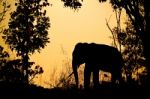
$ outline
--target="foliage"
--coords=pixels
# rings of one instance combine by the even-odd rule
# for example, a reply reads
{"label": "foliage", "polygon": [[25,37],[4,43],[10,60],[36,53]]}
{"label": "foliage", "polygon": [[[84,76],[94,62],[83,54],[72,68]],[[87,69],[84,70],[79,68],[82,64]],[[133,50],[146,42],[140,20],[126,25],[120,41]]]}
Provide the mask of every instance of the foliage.
{"label": "foliage", "polygon": [[[64,6],[67,7],[71,7],[73,9],[77,9],[81,7],[83,5],[79,2],[81,1],[79,0],[60,0],[64,2]],[[82,1],[84,0],[81,0]]]}
{"label": "foliage", "polygon": [[[29,70],[30,72],[29,76],[30,75],[29,83],[32,83],[32,80],[38,75],[43,73],[44,71],[42,67],[38,65],[36,65],[34,69],[31,69]],[[29,62],[33,64],[35,63],[33,62]]]}
{"label": "foliage", "polygon": [[[10,9],[10,5],[8,4],[6,0],[0,0],[0,8],[1,6],[0,13],[0,25],[2,24],[2,20],[3,21],[7,11]],[[10,57],[9,56],[9,55],[5,50],[4,52],[4,48],[0,45],[0,66],[1,66],[5,65],[3,64],[6,63],[6,58]],[[0,27],[0,33],[4,32],[3,31],[3,27]]]}
{"label": "foliage", "polygon": [[[7,11],[10,9],[10,4],[7,4],[9,3],[5,0],[0,0],[0,9],[1,7],[0,12],[0,25],[4,19],[5,16]],[[2,27],[0,27],[0,34],[2,31],[2,29],[1,31]]]}
{"label": "foliage", "polygon": [[[133,44],[133,45],[138,43],[140,45],[135,46],[134,47],[129,45],[127,49],[129,49],[129,47],[133,50],[127,54],[131,53],[137,54],[137,49],[134,48],[138,48],[138,51],[140,51],[140,56],[142,51],[142,54],[143,52],[142,58],[144,55],[145,64],[147,67],[148,75],[148,79],[147,79],[150,83],[150,53],[149,49],[150,50],[149,46],[147,42],[149,42],[149,35],[148,37],[150,30],[150,6],[148,0],[110,0],[110,4],[111,4],[113,9],[124,9],[129,18],[135,32],[134,31],[134,35],[132,32],[132,36],[125,36],[127,35],[123,33],[123,37],[121,31],[119,34],[121,38],[118,39],[124,39],[124,36],[127,37],[129,37],[126,41],[126,43],[130,43],[129,42]],[[133,36],[136,36],[136,40],[138,40],[140,38],[141,41],[137,42]],[[100,4],[101,2],[105,2],[108,0],[99,0]],[[143,47],[143,48],[141,51],[140,43]],[[82,2],[78,1],[76,2],[81,3],[82,6]],[[65,2],[69,1],[71,0],[65,0]],[[133,57],[132,54],[130,54],[131,57],[133,58]],[[72,0],[72,2],[75,1],[77,0]],[[125,43],[125,42],[119,42],[121,43]],[[73,5],[68,5],[71,6],[75,6]],[[134,60],[134,59],[133,60],[131,59],[133,62]],[[129,28],[128,30],[130,30]],[[126,51],[125,53],[127,53]]]}
{"label": "foliage", "polygon": [[49,17],[46,17],[46,10],[43,10],[41,9],[45,7],[50,5],[49,4],[47,0],[18,0],[18,3],[15,3],[16,7],[16,11],[15,11],[11,13],[11,17],[9,21],[9,28],[4,30],[4,34],[3,38],[8,45],[9,45],[11,50],[15,50],[17,54],[17,56],[21,58],[21,63],[24,79],[23,79],[25,83],[28,83],[28,77],[30,73],[31,66],[29,60],[29,55],[33,54],[36,51],[40,52],[41,49],[44,48],[49,41],[48,34],[48,30],[50,26],[49,19]]}
{"label": "foliage", "polygon": [[21,68],[20,60],[18,59],[16,60],[8,60],[5,65],[1,67],[1,71],[0,74],[3,81],[12,82],[18,83],[18,82],[22,81],[22,73],[21,75],[22,72],[20,68]]}
{"label": "foliage", "polygon": [[[134,29],[132,23],[131,25],[131,21],[127,20],[125,24],[126,24],[126,26],[125,30],[121,30],[120,32],[117,32],[117,28],[115,26],[112,31],[115,33],[112,35],[115,35],[116,39],[118,42],[123,48],[122,53],[124,60],[125,65],[124,67],[124,71],[127,77],[127,81],[129,82],[133,79],[132,74],[138,71],[140,71],[138,70],[144,67],[142,66],[146,66],[145,59],[143,53],[143,47],[141,38],[137,35],[136,36],[136,31]],[[140,78],[138,78],[139,74],[138,74],[135,76],[139,79],[136,80],[140,81]],[[143,75],[143,78],[145,74],[141,74],[140,72],[140,75]]]}
{"label": "foliage", "polygon": [[133,27],[133,26],[130,21],[127,21],[126,24],[126,28],[125,32],[121,33],[118,34],[118,40],[120,40],[120,42],[124,47],[125,48],[123,53],[125,61],[128,61],[128,66],[137,66],[137,67],[141,66],[145,66],[145,61],[144,63],[145,59],[143,53],[143,47],[142,42],[139,36],[135,34],[137,33],[135,31]]}
{"label": "foliage", "polygon": [[6,64],[7,63],[7,59],[9,56],[9,55],[6,51],[2,50],[4,49],[1,45],[0,48],[0,80],[4,79],[3,78],[2,76],[5,76],[2,74],[3,68]]}
{"label": "foliage", "polygon": [[[24,79],[22,66],[21,59],[17,59],[11,60],[6,59],[7,56],[8,58],[8,54],[7,53],[2,55],[5,55],[5,59],[4,56],[2,59],[1,57],[0,64],[0,80],[3,81],[14,83],[23,83],[23,81]],[[29,84],[33,79],[34,78],[39,74],[43,73],[43,71],[42,66],[41,68],[38,64],[37,67],[36,65],[34,69],[31,69],[30,67],[29,72],[30,70],[29,75],[30,77],[29,82],[30,80]],[[29,65],[33,66],[32,65],[36,63],[33,62],[29,62]]]}
{"label": "foliage", "polygon": [[[125,65],[123,71],[124,69],[123,73],[125,74],[126,81],[127,79],[128,83],[131,83],[133,80],[133,78],[137,78],[135,79],[139,82],[137,83],[141,83],[141,78],[139,76],[143,75],[143,78],[146,75],[145,70],[144,70],[139,73],[136,72],[140,70],[146,66],[145,61],[145,59],[143,53],[143,46],[142,41],[139,35],[137,35],[136,31],[134,27],[134,26],[128,16],[127,19],[125,23],[125,29],[122,29],[121,26],[121,21],[120,23],[121,18],[122,8],[118,8],[120,9],[114,9],[115,14],[116,18],[117,26],[112,29],[110,27],[108,21],[106,21],[106,25],[107,25],[109,30],[111,31],[113,39],[113,45],[121,51],[123,56]],[[135,76],[135,72],[136,73],[136,77],[132,77]]]}
{"label": "foliage", "polygon": [[[125,70],[127,75],[127,79],[129,80],[132,79],[133,72],[139,71],[137,70],[140,68],[142,68],[142,66],[146,66],[146,60],[150,59],[149,58],[145,56],[149,53],[146,51],[147,49],[146,45],[147,46],[148,46],[145,41],[147,37],[146,38],[147,32],[146,34],[147,30],[146,27],[149,25],[146,23],[150,22],[146,19],[146,13],[150,13],[145,11],[147,5],[143,4],[147,1],[143,0],[136,0],[138,1],[132,0],[127,0],[129,1],[121,0],[110,0],[110,4],[111,3],[114,10],[119,9],[125,9],[126,12],[128,16],[128,19],[125,24],[126,24],[126,29],[123,31],[116,32],[117,38],[116,38],[117,40],[124,48],[123,54],[125,62]],[[114,28],[114,31],[117,31],[117,28]],[[147,74],[143,73],[143,77]],[[141,76],[138,74],[137,74],[136,76]],[[140,80],[140,78],[138,77],[139,79],[137,80]],[[148,66],[148,63],[147,64]],[[147,68],[148,70],[148,67]]]}
{"label": "foliage", "polygon": [[[2,68],[4,67],[7,62],[7,59],[9,56],[8,52],[4,51],[4,47],[1,45],[0,44],[0,80],[2,80],[2,76],[3,76],[1,73],[2,72]],[[0,12],[0,25],[2,24],[2,20],[3,21],[7,11],[10,9],[10,5],[8,4],[6,0],[0,0],[0,9],[1,7]],[[3,31],[3,27],[0,26],[0,33],[4,32]],[[0,35],[1,37],[1,33]]]}

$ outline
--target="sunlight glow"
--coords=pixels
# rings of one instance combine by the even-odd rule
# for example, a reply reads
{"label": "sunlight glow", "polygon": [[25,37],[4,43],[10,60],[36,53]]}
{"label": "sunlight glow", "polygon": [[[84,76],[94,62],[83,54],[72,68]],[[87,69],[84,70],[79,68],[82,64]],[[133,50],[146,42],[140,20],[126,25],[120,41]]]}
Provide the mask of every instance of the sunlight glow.
{"label": "sunlight glow", "polygon": [[[49,2],[53,5],[46,8],[47,12],[47,16],[49,16],[50,17],[51,27],[49,30],[50,43],[43,49],[42,49],[40,53],[35,53],[35,54],[31,56],[31,61],[33,61],[38,65],[42,66],[44,70],[44,72],[40,77],[35,80],[35,84],[36,83],[45,87],[49,87],[50,86],[45,83],[51,83],[50,81],[55,69],[55,76],[57,77],[53,77],[56,79],[59,74],[66,69],[68,65],[64,64],[66,61],[71,63],[72,56],[72,52],[76,43],[81,42],[90,42],[101,43],[111,45],[112,41],[112,39],[110,39],[111,34],[109,30],[106,25],[106,19],[109,19],[111,15],[111,18],[109,22],[110,26],[113,27],[116,25],[115,17],[112,9],[110,4],[108,2],[104,3],[99,3],[98,0],[86,0],[83,2],[83,6],[78,10],[73,10],[69,8],[65,8],[63,5],[63,1],[62,3],[61,0],[49,0]],[[51,82],[55,84],[55,81]],[[7,21],[4,22],[8,22],[8,19]],[[14,4],[11,5],[14,6]]]}
{"label": "sunlight glow", "polygon": [[111,34],[106,25],[106,19],[108,19],[111,15],[112,17],[110,23],[112,27],[114,26],[116,22],[114,22],[115,20],[111,6],[108,2],[101,4],[96,0],[85,0],[84,4],[83,4],[82,8],[77,11],[71,10],[73,9],[63,7],[63,3],[58,0],[50,0],[50,3],[52,3],[52,6],[47,8],[47,14],[50,18],[51,22],[51,27],[49,31],[50,42],[45,49],[42,50],[41,53],[38,53],[32,56],[32,58],[36,63],[41,65],[44,69],[43,79],[47,82],[49,82],[54,69],[56,69],[56,71],[59,75],[59,72],[63,71],[66,67],[62,65],[64,60],[68,57],[71,61],[72,55],[72,51],[74,47],[75,44],[79,42],[87,42],[104,43],[109,45],[113,42],[110,38]]}

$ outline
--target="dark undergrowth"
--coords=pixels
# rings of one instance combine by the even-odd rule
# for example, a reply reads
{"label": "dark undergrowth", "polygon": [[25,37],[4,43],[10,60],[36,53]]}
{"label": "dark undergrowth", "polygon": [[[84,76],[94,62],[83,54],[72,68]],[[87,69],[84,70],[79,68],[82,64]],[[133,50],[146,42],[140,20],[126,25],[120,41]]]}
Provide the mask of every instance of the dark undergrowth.
{"label": "dark undergrowth", "polygon": [[66,88],[60,88],[58,87],[49,89],[34,85],[15,84],[12,83],[2,82],[0,84],[0,99],[7,99],[9,96],[9,99],[20,99],[25,98],[30,99],[32,98],[50,99],[60,98],[64,99],[65,98],[70,99],[68,98],[73,99],[86,98],[90,98],[94,99],[96,98],[103,99],[107,98],[112,99],[118,98],[121,99],[130,99],[131,97],[135,99],[135,98],[139,98],[141,97],[143,99],[146,97],[149,98],[150,94],[149,88],[150,88],[147,84],[147,86],[131,85],[127,84],[120,86],[122,85],[117,85],[105,84],[101,85],[97,88],[96,89],[90,88],[89,90],[79,89],[75,88],[74,86]]}

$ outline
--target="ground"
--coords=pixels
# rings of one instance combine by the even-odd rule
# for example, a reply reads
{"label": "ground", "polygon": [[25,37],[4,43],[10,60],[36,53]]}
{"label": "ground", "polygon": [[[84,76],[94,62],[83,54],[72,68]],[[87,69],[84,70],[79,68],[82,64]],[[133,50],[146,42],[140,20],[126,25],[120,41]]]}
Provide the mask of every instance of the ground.
{"label": "ground", "polygon": [[94,99],[96,96],[96,98],[100,97],[112,99],[119,98],[119,99],[123,98],[127,98],[130,99],[131,97],[136,98],[136,97],[139,98],[141,97],[142,98],[150,96],[149,92],[148,94],[149,87],[137,86],[128,86],[130,85],[121,86],[103,85],[96,89],[92,89],[92,88],[88,90],[80,89],[74,88],[76,87],[60,88],[56,87],[56,88],[47,89],[39,86],[33,85],[27,85],[17,84],[7,83],[1,82],[0,85],[0,97],[4,97],[0,99],[5,99],[9,97],[13,99],[16,98],[27,98],[29,99],[33,97],[34,99],[37,98],[47,99],[54,98],[60,98],[64,99],[65,98],[70,99],[68,98],[73,99],[90,98]]}

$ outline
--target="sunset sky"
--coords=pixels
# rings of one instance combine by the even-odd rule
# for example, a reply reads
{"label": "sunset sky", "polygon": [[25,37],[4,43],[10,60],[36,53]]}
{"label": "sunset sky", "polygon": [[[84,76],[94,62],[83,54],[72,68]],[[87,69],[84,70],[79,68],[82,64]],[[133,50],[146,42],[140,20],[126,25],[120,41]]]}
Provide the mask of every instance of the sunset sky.
{"label": "sunset sky", "polygon": [[110,23],[110,27],[114,27],[116,23],[114,13],[112,10],[111,6],[108,2],[104,3],[99,3],[98,0],[84,0],[82,8],[76,11],[69,8],[65,8],[63,5],[63,1],[62,3],[61,0],[49,0],[49,2],[53,5],[46,8],[47,10],[47,14],[50,18],[51,27],[49,30],[50,43],[42,50],[41,49],[41,53],[35,53],[35,54],[31,56],[31,60],[38,64],[42,66],[44,70],[44,72],[41,77],[36,82],[44,86],[44,82],[50,82],[51,76],[54,70],[56,70],[58,74],[65,69],[67,68],[65,67],[64,66],[64,62],[68,59],[72,60],[72,52],[74,47],[76,43],[81,42],[93,42],[101,44],[101,43],[111,45],[112,41],[112,39],[110,39],[111,33],[107,27],[106,24],[106,19],[109,19],[111,15]]}

